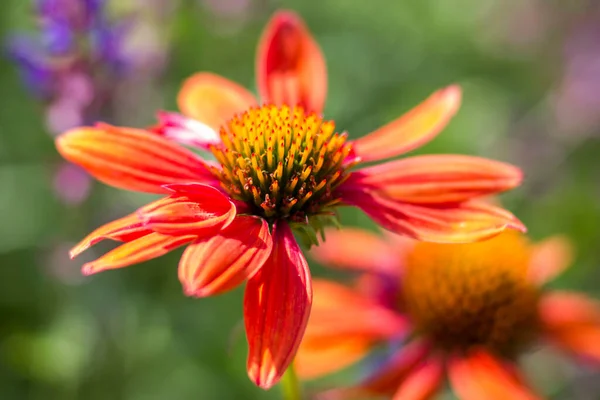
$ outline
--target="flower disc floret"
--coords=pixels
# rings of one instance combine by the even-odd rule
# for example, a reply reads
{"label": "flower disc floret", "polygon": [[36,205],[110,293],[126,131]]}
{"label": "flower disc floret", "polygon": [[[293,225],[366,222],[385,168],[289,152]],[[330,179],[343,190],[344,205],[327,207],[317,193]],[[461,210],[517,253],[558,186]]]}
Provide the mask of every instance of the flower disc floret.
{"label": "flower disc floret", "polygon": [[220,180],[222,186],[233,198],[249,205],[253,213],[271,221],[285,219],[295,222],[305,221],[310,216],[322,213],[341,200],[333,195],[334,189],[348,177],[351,164],[345,162],[353,147],[347,141],[347,133],[336,133],[334,121],[324,121],[314,113],[306,114],[302,107],[265,105],[261,107],[253,108],[231,119],[220,131],[222,143],[210,148],[223,168],[213,170]]}

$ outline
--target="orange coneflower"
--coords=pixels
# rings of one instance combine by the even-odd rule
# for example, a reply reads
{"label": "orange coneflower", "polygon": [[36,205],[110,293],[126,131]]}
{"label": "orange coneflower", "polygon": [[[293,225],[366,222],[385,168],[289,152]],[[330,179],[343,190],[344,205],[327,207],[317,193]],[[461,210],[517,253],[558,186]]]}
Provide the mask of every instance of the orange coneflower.
{"label": "orange coneflower", "polygon": [[[161,113],[159,126],[146,130],[99,125],[74,129],[57,138],[57,146],[63,157],[84,167],[97,179],[119,188],[167,195],[130,215],[99,228],[72,250],[72,257],[104,238],[126,243],[83,267],[86,274],[127,266],[164,254],[181,245],[188,245],[179,264],[179,277],[187,295],[200,297],[223,292],[248,280],[244,303],[245,324],[249,345],[248,374],[256,384],[266,389],[276,383],[291,361],[300,342],[311,309],[312,293],[309,269],[292,232],[298,232],[313,243],[322,227],[335,222],[335,206],[352,205],[359,207],[388,229],[419,239],[444,242],[467,242],[493,236],[508,227],[524,230],[523,225],[509,212],[472,199],[513,188],[522,181],[519,168],[482,158],[453,155],[419,156],[352,171],[361,162],[378,161],[405,153],[432,139],[457,111],[462,93],[456,85],[440,90],[408,114],[359,140],[349,141],[346,134],[335,133],[335,124],[320,117],[326,93],[326,70],[322,53],[298,16],[289,12],[278,12],[270,22],[258,48],[257,73],[261,102],[237,84],[210,73],[199,73],[186,80],[178,99],[183,114]],[[212,153],[217,162],[205,160],[176,142],[201,148]]]}
{"label": "orange coneflower", "polygon": [[351,398],[370,395],[388,396],[401,400],[425,400],[433,398],[447,376],[456,395],[463,400],[540,399],[527,386],[517,370],[517,357],[535,342],[542,340],[551,342],[576,355],[600,361],[600,304],[580,294],[543,290],[542,285],[563,270],[570,261],[570,246],[567,240],[557,236],[536,244],[530,244],[524,236],[514,231],[507,231],[489,240],[470,244],[446,244],[417,242],[392,236],[385,240],[364,231],[348,229],[328,234],[328,242],[314,250],[315,258],[324,263],[361,272],[354,288],[328,281],[315,280],[313,309],[305,335],[296,359],[299,374],[307,379],[341,369],[359,360],[378,344],[387,343],[401,344],[358,385],[324,392],[323,398]]}

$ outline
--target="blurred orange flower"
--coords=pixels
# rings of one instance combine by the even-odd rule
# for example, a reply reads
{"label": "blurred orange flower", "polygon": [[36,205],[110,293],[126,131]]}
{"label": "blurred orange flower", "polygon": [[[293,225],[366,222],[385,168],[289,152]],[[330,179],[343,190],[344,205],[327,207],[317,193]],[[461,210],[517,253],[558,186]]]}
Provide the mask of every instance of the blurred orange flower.
{"label": "blurred orange flower", "polygon": [[[322,52],[299,17],[290,12],[278,12],[268,25],[258,47],[257,78],[262,104],[240,86],[212,73],[199,73],[186,80],[177,100],[184,115],[163,112],[159,116],[159,125],[148,130],[109,126],[81,127],[65,133],[56,140],[58,151],[67,159],[80,165],[99,180],[119,188],[166,195],[134,213],[95,230],[70,252],[74,257],[103,238],[126,243],[83,267],[86,274],[132,265],[164,254],[179,246],[188,245],[179,263],[179,277],[187,295],[200,297],[221,293],[248,280],[244,303],[245,326],[249,344],[248,375],[257,385],[266,389],[278,381],[293,358],[305,329],[312,302],[311,281],[307,263],[294,237],[292,229],[313,244],[324,227],[336,223],[335,208],[340,205],[356,205],[386,228],[418,239],[445,242],[467,242],[491,237],[507,228],[526,229],[510,212],[472,199],[513,188],[521,182],[521,170],[510,165],[477,157],[453,155],[419,156],[354,170],[359,163],[379,161],[408,152],[432,139],[458,110],[462,92],[456,85],[440,90],[406,115],[362,138],[349,142],[346,133],[335,133],[335,124],[320,117],[326,94],[326,70]],[[190,145],[211,152],[218,162],[209,161],[178,144]]]}
{"label": "blurred orange flower", "polygon": [[447,374],[454,393],[462,400],[498,399],[540,399],[527,386],[517,370],[516,358],[537,340],[549,341],[578,356],[600,361],[600,304],[577,293],[543,290],[542,285],[560,273],[571,261],[571,247],[564,237],[552,237],[534,245],[516,231],[507,231],[489,240],[470,244],[447,244],[425,243],[389,235],[387,240],[365,231],[348,229],[328,233],[328,242],[313,250],[315,258],[325,264],[361,272],[353,288],[323,280],[315,280],[313,309],[305,336],[296,359],[298,373],[306,379],[341,369],[361,359],[377,344],[401,342],[403,346],[394,351],[360,383],[354,386],[325,392],[324,398],[352,398],[364,395],[385,395],[404,400],[433,399]]}

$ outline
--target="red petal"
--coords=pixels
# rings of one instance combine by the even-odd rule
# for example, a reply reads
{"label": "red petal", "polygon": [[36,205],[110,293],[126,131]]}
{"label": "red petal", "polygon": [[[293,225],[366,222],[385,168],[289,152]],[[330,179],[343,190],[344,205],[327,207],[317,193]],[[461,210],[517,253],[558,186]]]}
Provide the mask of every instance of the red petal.
{"label": "red petal", "polygon": [[571,353],[600,362],[600,303],[592,300],[581,294],[562,292],[553,292],[543,296],[539,303],[540,316],[546,332],[551,340]]}
{"label": "red petal", "polygon": [[83,274],[88,275],[111,269],[121,268],[155,258],[165,254],[180,246],[190,242],[194,239],[194,236],[169,236],[156,233],[151,233],[147,235],[126,243],[107,253],[98,259],[85,264],[82,269]]}
{"label": "red petal", "polygon": [[77,128],[63,134],[57,138],[56,145],[60,153],[68,160],[81,166],[100,181],[124,189],[155,193],[165,193],[164,184],[182,182],[200,182],[211,183],[216,181],[203,160],[188,150],[166,139],[143,130],[114,127],[103,124],[96,127],[87,127]]}
{"label": "red petal", "polygon": [[341,193],[344,201],[360,208],[383,227],[395,233],[405,235],[422,241],[446,243],[467,243],[486,239],[494,236],[509,228],[525,232],[527,228],[513,215],[504,209],[479,201],[475,201],[453,204],[426,206],[414,205],[397,202],[383,196],[372,193],[358,191],[354,192],[345,191]]}
{"label": "red petal", "polygon": [[178,105],[181,111],[187,116],[203,123],[218,131],[222,125],[233,117],[236,113],[240,113],[245,111],[256,104],[254,96],[243,87],[225,78],[215,74],[205,72],[201,72],[191,76],[184,83],[178,95]]}
{"label": "red petal", "polygon": [[257,82],[260,95],[265,102],[273,103],[277,105],[286,104],[291,106],[300,105],[310,112],[321,113],[326,99],[327,83],[326,64],[320,48],[313,38],[300,17],[291,11],[279,11],[274,15],[264,31],[258,47],[257,58]]}
{"label": "red petal", "polygon": [[444,366],[440,359],[432,359],[427,361],[412,370],[404,379],[400,384],[398,389],[394,395],[393,400],[428,400],[433,398],[440,388],[443,382],[444,374]]}
{"label": "red petal", "polygon": [[274,247],[270,257],[256,275],[249,280],[246,289],[244,303],[245,324],[249,349],[247,368],[249,377],[257,386],[266,389],[277,383],[293,359],[303,336],[311,309],[312,295],[310,271],[289,227],[285,222],[277,221],[273,228]]}
{"label": "red petal", "polygon": [[189,296],[201,297],[223,293],[239,285],[245,280],[253,276],[262,266],[271,253],[272,247],[272,240],[267,222],[260,218],[252,216],[238,216],[233,222],[215,236],[199,238],[185,249],[179,265],[179,279],[183,286],[185,294]]}
{"label": "red petal", "polygon": [[[176,192],[169,197],[169,201],[163,201],[151,209],[143,208],[137,212],[148,228],[158,233],[177,235],[189,234],[204,235],[215,232],[228,225],[236,216],[236,209],[233,203],[220,191],[207,185],[197,184],[180,186],[188,192]],[[168,190],[175,190],[175,185],[168,185]]]}
{"label": "red petal", "polygon": [[573,248],[568,238],[561,236],[554,236],[539,243],[534,246],[530,266],[530,278],[536,283],[541,285],[553,279],[566,269],[571,264],[573,257]]}
{"label": "red petal", "polygon": [[449,375],[452,387],[457,396],[462,400],[479,400],[483,399],[496,400],[540,400],[540,398],[531,392],[528,388],[524,386],[521,379],[515,375],[514,371],[503,365],[488,354],[484,352],[478,352],[466,358],[455,357],[450,360],[449,365]]}
{"label": "red petal", "polygon": [[379,160],[396,156],[402,154],[419,147],[430,141],[443,129],[458,110],[461,102],[461,90],[459,86],[453,85],[436,92],[422,103],[399,118],[354,142],[354,153],[364,162]]}
{"label": "red petal", "polygon": [[197,120],[188,118],[178,113],[162,112],[158,113],[159,124],[151,129],[155,132],[169,139],[177,142],[181,144],[201,148],[207,150],[213,145],[221,143],[221,139],[218,131],[203,123]]}
{"label": "red petal", "polygon": [[96,229],[70,250],[70,257],[74,258],[81,253],[102,240],[107,239],[126,242],[131,241],[151,233],[151,232],[140,219],[135,213],[108,223]]}
{"label": "red petal", "polygon": [[295,362],[298,373],[305,378],[314,377],[341,369],[363,357],[376,342],[394,337],[398,337],[405,333],[406,321],[394,312],[366,298],[346,287],[334,282],[323,280],[314,280],[313,285],[313,306],[306,332]]}
{"label": "red petal", "polygon": [[522,173],[520,169],[508,164],[478,157],[455,155],[426,155],[401,159],[362,169],[352,174],[345,185],[357,185],[384,194],[391,199],[409,203],[422,204],[459,202],[508,190],[518,186],[522,180]]}
{"label": "red petal", "polygon": [[328,229],[325,234],[325,241],[311,250],[310,255],[318,262],[329,267],[376,272],[382,272],[388,274],[397,274],[399,271],[399,262],[397,249],[392,248],[383,238],[379,236],[364,230],[347,228],[341,230],[333,229]]}

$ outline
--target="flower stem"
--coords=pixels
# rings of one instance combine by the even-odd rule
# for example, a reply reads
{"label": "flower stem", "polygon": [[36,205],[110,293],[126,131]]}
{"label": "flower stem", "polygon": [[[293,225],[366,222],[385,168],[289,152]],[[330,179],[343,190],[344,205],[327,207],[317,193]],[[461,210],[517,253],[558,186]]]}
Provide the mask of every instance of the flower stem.
{"label": "flower stem", "polygon": [[292,363],[288,368],[285,373],[281,381],[281,385],[283,393],[284,400],[302,400],[301,387],[298,378],[296,374]]}

